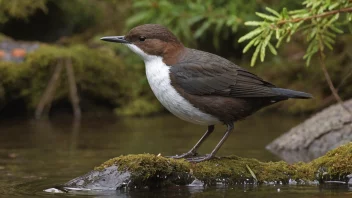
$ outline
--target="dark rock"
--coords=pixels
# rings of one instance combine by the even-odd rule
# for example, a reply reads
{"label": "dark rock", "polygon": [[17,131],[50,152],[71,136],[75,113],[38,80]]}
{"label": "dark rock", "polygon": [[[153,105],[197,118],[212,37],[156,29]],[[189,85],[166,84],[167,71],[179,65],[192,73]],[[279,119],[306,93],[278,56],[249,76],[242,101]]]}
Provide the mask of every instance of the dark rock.
{"label": "dark rock", "polygon": [[76,178],[64,184],[64,186],[66,186],[69,188],[87,189],[94,190],[114,190],[119,189],[128,185],[128,183],[131,179],[131,175],[129,171],[118,171],[118,167],[114,165],[109,167],[108,167],[101,171],[94,170],[82,176]]}

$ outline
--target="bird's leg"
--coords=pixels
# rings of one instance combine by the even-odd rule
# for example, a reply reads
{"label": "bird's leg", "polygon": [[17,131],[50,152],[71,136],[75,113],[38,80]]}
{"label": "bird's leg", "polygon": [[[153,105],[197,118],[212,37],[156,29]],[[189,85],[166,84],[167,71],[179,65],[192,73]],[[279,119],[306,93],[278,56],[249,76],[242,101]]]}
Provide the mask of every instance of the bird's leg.
{"label": "bird's leg", "polygon": [[214,125],[209,125],[207,130],[203,136],[201,138],[195,145],[191,150],[185,153],[180,155],[170,156],[168,157],[172,158],[177,159],[189,157],[195,156],[198,154],[196,153],[198,149],[205,140],[214,130]]}
{"label": "bird's leg", "polygon": [[187,158],[188,161],[193,162],[199,162],[211,159],[212,158],[214,158],[217,152],[221,147],[228,137],[233,130],[234,126],[233,123],[229,123],[231,124],[227,124],[227,129],[224,135],[217,145],[216,146],[211,153],[204,156],[189,158]]}

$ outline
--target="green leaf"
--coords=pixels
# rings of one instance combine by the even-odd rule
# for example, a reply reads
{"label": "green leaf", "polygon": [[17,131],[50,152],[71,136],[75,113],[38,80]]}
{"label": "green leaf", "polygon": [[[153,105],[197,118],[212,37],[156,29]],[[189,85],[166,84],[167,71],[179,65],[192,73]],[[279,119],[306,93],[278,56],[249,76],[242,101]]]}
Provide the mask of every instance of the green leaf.
{"label": "green leaf", "polygon": [[256,176],[249,166],[247,164],[246,167],[250,173],[253,178],[256,183],[258,180]]}
{"label": "green leaf", "polygon": [[250,39],[259,34],[265,29],[261,27],[259,27],[254,30],[239,38],[238,42],[240,43],[246,40]]}
{"label": "green leaf", "polygon": [[259,26],[263,24],[264,23],[266,22],[260,21],[248,21],[244,23],[246,26]]}
{"label": "green leaf", "polygon": [[273,13],[271,14],[278,16],[276,17],[281,17],[281,16],[277,11],[272,9],[268,7],[265,8],[268,12]]}
{"label": "green leaf", "polygon": [[317,28],[314,28],[310,30],[310,34],[308,34],[307,40],[309,41],[313,39],[316,35],[317,32]]}
{"label": "green leaf", "polygon": [[261,48],[261,44],[263,43],[260,43],[256,48],[255,52],[253,54],[251,61],[251,66],[254,66],[257,58],[258,56],[259,51]]}
{"label": "green leaf", "polygon": [[283,8],[282,13],[283,18],[289,18],[289,14],[287,10],[287,8]]}
{"label": "green leaf", "polygon": [[297,29],[305,22],[303,21],[299,21],[301,22],[296,23],[291,30],[290,35],[292,36],[295,32],[296,34]]}
{"label": "green leaf", "polygon": [[282,37],[279,38],[277,44],[274,46],[277,48],[280,46],[283,40],[287,34],[286,32]]}
{"label": "green leaf", "polygon": [[201,37],[204,32],[210,27],[211,23],[208,21],[207,21],[203,23],[200,28],[198,28],[196,32],[194,34],[194,38],[198,38]]}
{"label": "green leaf", "polygon": [[352,13],[348,13],[347,16],[346,16],[348,21],[352,21]]}
{"label": "green leaf", "polygon": [[220,33],[225,23],[225,21],[223,20],[218,20],[218,21],[215,28],[214,33],[215,36],[218,36]]}
{"label": "green leaf", "polygon": [[339,16],[339,13],[335,14],[327,23],[327,25],[329,25],[338,20]]}
{"label": "green leaf", "polygon": [[329,31],[329,29],[327,29],[324,31],[324,35],[328,36],[332,38],[336,38],[336,34]]}
{"label": "green leaf", "polygon": [[349,30],[350,33],[352,33],[352,23],[349,23],[347,26]]}
{"label": "green leaf", "polygon": [[265,57],[266,48],[271,38],[272,32],[265,38],[265,39],[262,44],[261,46],[260,57],[261,62],[263,62]]}
{"label": "green leaf", "polygon": [[260,36],[257,36],[254,43],[254,46],[257,46],[261,41],[261,40]]}
{"label": "green leaf", "polygon": [[262,44],[260,52],[260,58],[261,62],[263,62],[265,57],[266,47],[266,46]]}
{"label": "green leaf", "polygon": [[269,49],[273,55],[277,55],[277,52],[274,46],[269,42],[268,45]]}
{"label": "green leaf", "polygon": [[311,64],[310,63],[312,56],[309,56],[306,61],[306,65],[307,67]]}
{"label": "green leaf", "polygon": [[299,31],[303,31],[312,27],[314,25],[312,24],[305,24],[307,25],[303,25],[299,30]]}
{"label": "green leaf", "polygon": [[313,44],[309,44],[311,45],[309,46],[311,50],[309,52],[308,49],[306,53],[303,58],[304,59],[306,59],[306,66],[309,66],[310,64],[311,59],[314,55],[314,54],[318,52],[318,45]]}
{"label": "green leaf", "polygon": [[340,5],[340,2],[336,2],[332,4],[328,7],[329,10],[333,10],[334,9]]}
{"label": "green leaf", "polygon": [[262,13],[256,12],[255,14],[260,17],[267,20],[272,21],[277,21],[279,18],[272,16]]}
{"label": "green leaf", "polygon": [[199,15],[192,17],[187,21],[188,25],[192,25],[200,21],[205,18],[203,15]]}
{"label": "green leaf", "polygon": [[146,1],[136,1],[133,3],[133,7],[136,8],[144,8],[145,10],[146,7],[150,7],[151,3],[152,2]]}
{"label": "green leaf", "polygon": [[276,30],[276,39],[279,39],[280,37],[280,31],[278,27]]}
{"label": "green leaf", "polygon": [[333,50],[333,45],[332,47],[331,42],[330,44],[327,40],[323,39],[323,42],[325,46],[326,46],[331,50]]}
{"label": "green leaf", "polygon": [[126,25],[130,27],[133,26],[134,26],[141,23],[147,19],[148,19],[154,14],[150,11],[141,11],[141,12],[127,19],[129,20],[126,21]]}
{"label": "green leaf", "polygon": [[313,43],[311,43],[308,48],[306,53],[303,57],[303,59],[306,59],[310,57],[316,53],[317,51],[318,53],[318,50],[319,46],[317,44]]}
{"label": "green leaf", "polygon": [[323,35],[323,40],[328,42],[332,44],[336,43],[335,42],[335,40],[330,37],[326,35]]}
{"label": "green leaf", "polygon": [[[307,10],[305,9],[301,9],[297,10],[293,10],[288,12],[290,15],[301,14],[307,13]],[[287,9],[286,10],[287,12]]]}
{"label": "green leaf", "polygon": [[286,42],[289,43],[291,39],[291,34],[288,34],[287,39],[286,37]]}
{"label": "green leaf", "polygon": [[333,24],[329,26],[330,29],[339,34],[343,34],[344,33],[343,30],[342,30],[338,28],[334,25]]}
{"label": "green leaf", "polygon": [[237,17],[234,15],[232,15],[227,19],[226,24],[228,26],[230,26],[236,22]]}
{"label": "green leaf", "polygon": [[253,47],[254,42],[255,44],[256,39],[252,39],[245,47],[243,50],[243,53],[245,53],[249,50],[252,45]]}

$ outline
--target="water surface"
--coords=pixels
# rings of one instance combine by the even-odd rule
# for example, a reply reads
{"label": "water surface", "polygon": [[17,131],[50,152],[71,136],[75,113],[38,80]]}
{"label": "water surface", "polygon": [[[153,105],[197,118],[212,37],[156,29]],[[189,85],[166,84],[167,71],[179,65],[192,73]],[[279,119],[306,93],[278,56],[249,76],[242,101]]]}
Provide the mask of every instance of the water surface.
{"label": "water surface", "polygon": [[[173,187],[157,190],[143,190],[100,192],[84,192],[73,194],[58,194],[44,193],[43,189],[49,188],[86,173],[96,166],[110,158],[124,154],[150,153],[166,155],[179,154],[188,150],[205,133],[206,127],[199,126],[182,121],[171,115],[167,115],[147,118],[131,118],[119,119],[112,117],[86,117],[79,123],[72,122],[71,116],[63,115],[51,119],[38,121],[25,119],[0,120],[0,197],[73,197],[158,197],[283,197],[287,198],[294,197],[352,197],[352,191],[346,186],[327,186],[323,188],[316,186],[227,186],[205,187]],[[252,157],[266,161],[271,160],[275,161],[279,159],[264,148],[267,144],[278,136],[305,119],[265,114],[261,113],[235,125],[235,130],[218,154],[222,156],[235,154],[244,157]],[[225,126],[218,126],[199,152],[204,153],[210,152],[220,139],[225,130]]]}

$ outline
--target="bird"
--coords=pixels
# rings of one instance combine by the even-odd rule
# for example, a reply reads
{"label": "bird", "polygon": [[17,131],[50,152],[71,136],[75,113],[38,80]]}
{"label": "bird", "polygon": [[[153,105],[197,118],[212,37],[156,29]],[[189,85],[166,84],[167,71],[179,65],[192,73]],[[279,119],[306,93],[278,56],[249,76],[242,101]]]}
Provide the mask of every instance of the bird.
{"label": "bird", "polygon": [[[242,120],[262,108],[278,102],[292,98],[295,99],[307,99],[312,98],[312,94],[277,87],[234,63],[220,56],[207,52],[195,49],[185,47],[181,41],[170,31],[166,27],[159,24],[145,24],[134,27],[125,36],[107,36],[100,39],[104,41],[119,43],[125,45],[142,58],[145,64],[146,76],[149,84],[156,97],[165,108],[180,119],[196,124],[207,126],[206,132],[194,146],[191,150],[180,155],[169,156],[176,159],[184,158],[189,161],[197,163],[215,158],[216,154],[228,137],[233,131],[235,122]],[[227,127],[223,136],[211,153],[202,156],[198,156],[197,150],[210,135],[214,130],[216,124],[223,124]]]}

